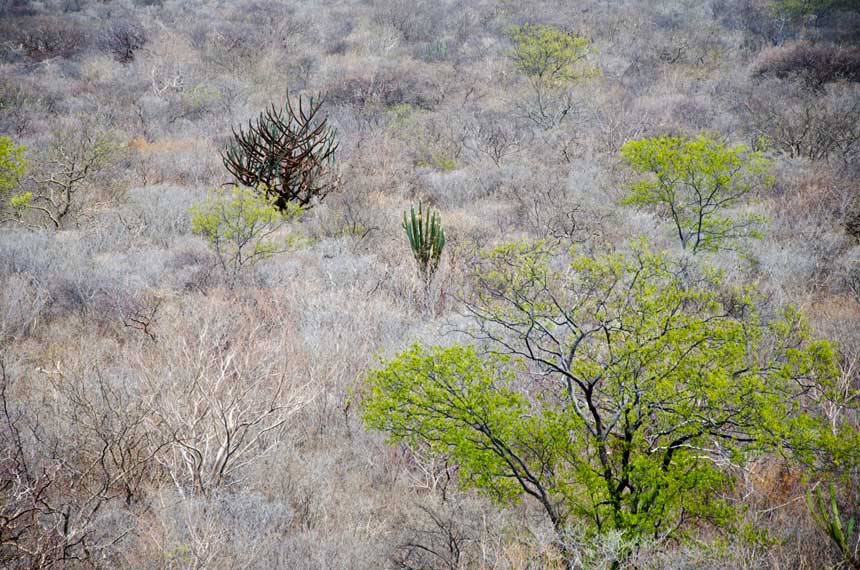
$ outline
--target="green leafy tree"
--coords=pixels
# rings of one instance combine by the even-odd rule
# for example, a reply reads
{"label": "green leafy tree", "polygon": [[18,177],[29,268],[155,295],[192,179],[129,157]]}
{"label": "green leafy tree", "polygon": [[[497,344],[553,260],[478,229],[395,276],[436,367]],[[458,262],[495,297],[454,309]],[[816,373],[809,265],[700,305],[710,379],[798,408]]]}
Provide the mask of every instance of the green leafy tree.
{"label": "green leafy tree", "polygon": [[800,316],[792,310],[771,322],[760,316],[748,292],[722,293],[719,276],[711,274],[692,279],[689,269],[638,246],[632,253],[574,257],[563,263],[541,245],[513,244],[491,251],[477,270],[477,290],[466,302],[478,325],[472,333],[490,352],[483,357],[472,347],[411,347],[368,374],[363,421],[397,441],[450,456],[460,467],[460,481],[508,501],[528,496],[539,502],[557,530],[561,544],[571,523],[583,521],[596,533],[621,531],[628,539],[682,537],[687,530],[703,523],[726,525],[733,520],[731,468],[758,451],[787,445],[801,453],[819,426],[805,410],[803,397],[810,386],[829,381],[834,374],[833,351],[829,343],[811,340]]}
{"label": "green leafy tree", "polygon": [[597,75],[599,71],[585,62],[591,51],[588,39],[549,25],[527,25],[511,27],[508,34],[514,45],[508,53],[518,70],[528,78],[528,88],[516,105],[518,113],[544,130],[553,129],[563,122],[573,107],[574,98],[569,86],[573,81]]}
{"label": "green leafy tree", "polygon": [[771,164],[766,158],[742,145],[726,146],[711,135],[702,134],[694,138],[666,136],[629,141],[622,146],[621,152],[627,164],[637,173],[645,175],[629,187],[624,203],[651,208],[671,220],[683,248],[695,253],[733,246],[740,238],[760,238],[763,219],[756,215],[734,216],[729,213],[732,208],[742,205],[750,194],[773,183],[773,177],[768,174]]}
{"label": "green leafy tree", "polygon": [[518,69],[527,76],[541,80],[567,82],[591,73],[591,70],[582,69],[577,65],[590,54],[588,38],[578,36],[548,25],[525,25],[512,27],[509,32],[509,36],[515,45],[509,54]]}
{"label": "green leafy tree", "polygon": [[287,250],[296,244],[297,238],[293,235],[283,235],[282,231],[288,222],[296,218],[304,211],[303,207],[289,202],[276,208],[265,196],[245,187],[232,187],[213,190],[213,195],[205,202],[190,208],[193,232],[205,238],[214,247],[223,270],[235,278],[244,269]]}

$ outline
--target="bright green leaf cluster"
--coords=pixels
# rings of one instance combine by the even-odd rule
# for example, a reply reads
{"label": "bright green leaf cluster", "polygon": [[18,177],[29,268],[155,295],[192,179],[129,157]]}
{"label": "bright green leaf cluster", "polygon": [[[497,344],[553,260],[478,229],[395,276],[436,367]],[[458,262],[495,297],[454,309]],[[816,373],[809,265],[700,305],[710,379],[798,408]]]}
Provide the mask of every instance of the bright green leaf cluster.
{"label": "bright green leaf cluster", "polygon": [[213,195],[205,202],[190,208],[193,232],[205,238],[215,249],[224,270],[234,275],[246,267],[285,251],[298,242],[294,235],[281,236],[281,231],[287,223],[300,215],[304,207],[288,202],[283,209],[276,209],[265,196],[243,187],[213,189]]}
{"label": "bright green leaf cluster", "polygon": [[21,146],[16,146],[9,137],[0,137],[0,195],[17,187],[26,169],[27,163],[24,157],[25,147]]}
{"label": "bright green leaf cluster", "polygon": [[14,196],[10,200],[10,204],[13,209],[17,210],[29,207],[31,205],[33,198],[33,193],[28,191],[29,192],[24,192]]}
{"label": "bright green leaf cluster", "polygon": [[527,76],[542,80],[567,82],[586,75],[591,71],[578,70],[576,65],[590,54],[589,40],[548,25],[526,25],[512,27],[509,32],[509,36],[514,43],[514,47],[509,54],[519,70]]}
{"label": "bright green leaf cluster", "polygon": [[693,138],[666,136],[629,141],[622,146],[622,154],[627,163],[635,172],[645,175],[629,187],[624,203],[654,208],[662,215],[670,219],[683,248],[695,253],[731,247],[743,238],[760,238],[764,220],[757,215],[735,216],[728,214],[730,209],[742,205],[748,196],[758,189],[771,186],[774,178],[768,173],[772,162],[742,145],[726,146],[712,134],[702,134]]}
{"label": "bright green leaf cluster", "polygon": [[519,490],[515,482],[496,475],[506,470],[504,451],[493,448],[492,440],[480,434],[486,431],[511,442],[525,437],[522,425],[511,419],[526,416],[531,405],[512,388],[514,376],[503,359],[480,357],[472,346],[460,346],[423,348],[416,344],[394,358],[382,368],[372,371],[368,378],[363,417],[369,427],[386,432],[393,441],[403,441],[414,447],[425,445],[438,454],[451,454],[460,467],[463,481],[508,499],[518,496]]}

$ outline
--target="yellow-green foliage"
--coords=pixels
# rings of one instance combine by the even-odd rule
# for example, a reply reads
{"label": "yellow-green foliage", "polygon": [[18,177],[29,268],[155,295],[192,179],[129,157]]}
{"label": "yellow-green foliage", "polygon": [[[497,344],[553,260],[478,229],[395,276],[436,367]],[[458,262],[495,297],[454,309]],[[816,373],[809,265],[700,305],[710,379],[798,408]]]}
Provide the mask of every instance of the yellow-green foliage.
{"label": "yellow-green foliage", "polygon": [[419,160],[417,164],[418,166],[427,167],[431,167],[441,171],[448,172],[455,170],[457,167],[457,161],[452,157],[447,155],[443,152],[433,152],[431,155],[429,160]]}
{"label": "yellow-green foliage", "polygon": [[414,150],[416,166],[444,171],[454,171],[458,166],[454,144],[450,138],[435,130],[422,119],[426,119],[427,113],[406,104],[402,104],[390,107],[392,119],[388,127],[393,136],[401,140]]}
{"label": "yellow-green foliage", "polygon": [[727,146],[718,140],[715,135],[705,133],[692,138],[667,136],[628,141],[621,149],[625,161],[635,172],[645,175],[629,187],[624,203],[638,206],[655,208],[658,213],[670,219],[683,247],[695,253],[701,250],[713,250],[734,245],[741,238],[760,238],[764,219],[755,215],[733,216],[726,213],[731,208],[742,205],[748,195],[756,189],[769,187],[774,181],[769,172],[772,163],[759,152],[754,152],[744,145]]}
{"label": "yellow-green foliage", "polygon": [[16,146],[9,137],[0,137],[0,195],[17,187],[25,171],[27,163],[24,157],[25,147],[21,146]]}
{"label": "yellow-green foliage", "polygon": [[672,258],[637,245],[632,253],[574,257],[563,264],[541,244],[512,244],[489,251],[477,271],[478,296],[466,303],[480,325],[473,335],[488,341],[488,357],[469,346],[411,347],[368,374],[363,421],[400,442],[451,458],[460,467],[460,481],[506,501],[531,496],[539,502],[561,534],[572,521],[585,521],[595,533],[618,529],[628,536],[683,536],[685,526],[697,520],[728,525],[734,518],[734,508],[728,500],[734,480],[720,465],[741,464],[751,454],[785,445],[810,447],[827,429],[803,409],[804,385],[825,385],[836,373],[831,345],[810,339],[797,311],[788,311],[774,323],[759,317],[752,294],[743,290],[727,296],[718,273],[693,279]]}
{"label": "yellow-green foliage", "polygon": [[9,202],[12,208],[16,210],[29,207],[31,205],[33,198],[33,193],[28,191],[16,195],[11,198]]}
{"label": "yellow-green foliage", "polygon": [[588,56],[590,52],[588,39],[574,35],[549,25],[525,25],[512,27],[509,32],[509,36],[514,43],[514,47],[509,53],[519,70],[527,76],[543,80],[567,82],[594,73],[591,69],[580,68],[577,64]]}
{"label": "yellow-green foliage", "polygon": [[242,269],[287,250],[299,241],[295,235],[283,235],[282,231],[288,222],[298,217],[304,211],[301,206],[290,203],[282,210],[277,209],[263,196],[245,187],[233,187],[228,189],[220,188],[212,191],[212,196],[204,203],[194,206],[190,210],[193,232],[203,237],[214,247],[224,269],[235,275]]}
{"label": "yellow-green foliage", "polygon": [[202,83],[198,83],[182,94],[183,103],[191,110],[203,109],[206,105],[215,101],[221,96],[221,92],[215,87]]}

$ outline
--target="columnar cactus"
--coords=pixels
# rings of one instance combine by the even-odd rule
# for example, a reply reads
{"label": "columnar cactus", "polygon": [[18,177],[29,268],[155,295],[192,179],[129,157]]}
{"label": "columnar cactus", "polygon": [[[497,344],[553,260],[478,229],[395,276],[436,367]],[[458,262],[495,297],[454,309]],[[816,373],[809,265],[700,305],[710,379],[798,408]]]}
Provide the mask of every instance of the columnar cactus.
{"label": "columnar cactus", "polygon": [[836,493],[834,483],[829,484],[829,505],[822,495],[820,487],[816,488],[814,494],[808,491],[806,495],[808,509],[816,523],[828,536],[844,557],[849,567],[860,569],[860,537],[853,541],[855,527],[855,518],[848,519],[844,527],[836,500]]}
{"label": "columnar cactus", "polygon": [[425,212],[422,205],[419,201],[417,212],[414,206],[410,208],[409,212],[404,212],[402,225],[407,235],[412,252],[417,264],[420,277],[426,282],[430,281],[439,265],[445,242],[445,237],[441,222],[441,218],[438,212],[427,209]]}

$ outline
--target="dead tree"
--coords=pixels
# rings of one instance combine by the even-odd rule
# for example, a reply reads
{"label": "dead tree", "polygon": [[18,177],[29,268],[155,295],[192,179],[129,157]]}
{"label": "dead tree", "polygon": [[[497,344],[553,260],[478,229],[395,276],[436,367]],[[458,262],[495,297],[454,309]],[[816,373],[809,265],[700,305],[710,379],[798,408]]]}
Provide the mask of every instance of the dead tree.
{"label": "dead tree", "polygon": [[303,206],[310,206],[313,199],[323,199],[334,187],[331,171],[338,145],[335,139],[335,132],[329,125],[325,116],[319,117],[322,101],[311,98],[306,102],[301,96],[296,107],[288,99],[284,109],[279,110],[274,106],[259,115],[255,121],[249,121],[247,129],[233,130],[233,140],[222,153],[224,165],[240,184],[252,188],[265,195],[279,210],[285,210],[290,202]]}

